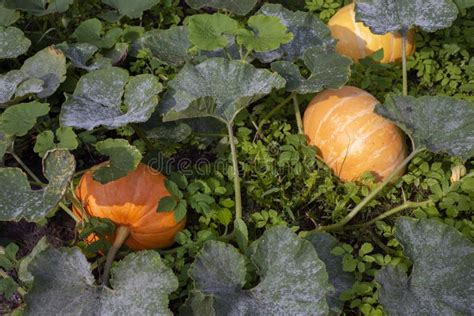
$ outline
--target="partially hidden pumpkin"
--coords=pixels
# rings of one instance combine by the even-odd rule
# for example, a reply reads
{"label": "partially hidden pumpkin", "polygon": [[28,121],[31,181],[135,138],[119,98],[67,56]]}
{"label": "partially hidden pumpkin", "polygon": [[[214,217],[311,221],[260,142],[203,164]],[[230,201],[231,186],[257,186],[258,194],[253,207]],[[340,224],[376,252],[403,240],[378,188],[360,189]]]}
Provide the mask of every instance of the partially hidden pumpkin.
{"label": "partially hidden pumpkin", "polygon": [[[162,198],[170,195],[165,186],[165,176],[145,164],[141,164],[126,176],[106,184],[101,184],[93,179],[93,168],[83,175],[75,191],[76,195],[89,216],[110,219],[119,227],[128,227],[128,234],[125,244],[134,250],[138,250],[168,247],[172,245],[176,234],[185,227],[185,219],[179,222],[175,221],[173,212],[157,212],[158,203]],[[81,215],[79,209],[73,209],[76,214]]]}
{"label": "partially hidden pumpkin", "polygon": [[373,96],[361,89],[349,86],[336,90],[326,90],[314,97],[304,114],[304,131],[310,143],[318,148],[320,155],[324,161],[342,181],[350,181],[357,180],[364,172],[371,171],[379,182],[388,175],[406,158],[407,150],[402,133],[394,124],[373,112],[375,106],[378,102]]}
{"label": "partially hidden pumpkin", "polygon": [[[384,50],[384,56],[380,63],[389,63],[401,60],[402,56],[402,36],[398,33],[389,33],[382,35],[378,35],[371,32],[369,28],[365,26],[362,22],[356,22],[355,17],[355,4],[353,3],[343,7],[332,17],[328,23],[332,36],[338,41],[336,47],[337,52],[351,58],[356,62],[360,59],[364,58],[383,48]],[[407,39],[406,55],[408,56],[414,53],[415,48],[414,41],[414,31],[413,29],[408,32]]]}

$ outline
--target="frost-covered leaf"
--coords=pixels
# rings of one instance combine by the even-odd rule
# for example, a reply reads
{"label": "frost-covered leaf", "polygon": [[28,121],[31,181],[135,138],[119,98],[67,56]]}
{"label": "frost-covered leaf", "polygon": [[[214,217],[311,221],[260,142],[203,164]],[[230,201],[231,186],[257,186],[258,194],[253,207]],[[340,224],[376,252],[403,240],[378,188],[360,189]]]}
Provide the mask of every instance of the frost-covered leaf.
{"label": "frost-covered leaf", "polygon": [[151,139],[158,139],[162,141],[169,142],[174,142],[172,143],[180,142],[184,140],[192,134],[192,130],[189,125],[181,122],[166,122],[168,123],[163,123],[157,127],[147,131],[147,137]]}
{"label": "frost-covered leaf", "polygon": [[49,248],[38,255],[29,265],[28,269],[34,277],[33,287],[25,297],[26,303],[25,315],[89,315],[93,316],[116,315],[173,315],[168,307],[168,295],[178,288],[178,281],[172,270],[164,264],[158,252],[152,251],[145,251],[130,254],[113,267],[111,273],[112,277],[111,281],[112,289],[99,287],[95,283],[90,264],[78,248],[63,248],[59,249]]}
{"label": "frost-covered leaf", "polygon": [[158,93],[162,91],[162,86],[154,75],[146,74],[130,77],[127,71],[121,68],[111,67],[110,68],[102,69],[91,72],[81,77],[72,96],[69,97],[63,105],[60,118],[63,125],[78,128],[82,128],[90,130],[98,126],[103,125],[111,129],[117,128],[133,122],[144,122],[148,120],[158,103]]}
{"label": "frost-covered leaf", "polygon": [[427,32],[431,32],[450,27],[458,15],[458,11],[457,7],[452,0],[358,0],[356,3],[356,20],[361,21],[370,28],[373,33],[378,34],[384,34],[390,32],[400,32],[405,35],[409,29],[416,26]]}
{"label": "frost-covered leaf", "polygon": [[[78,143],[77,136],[71,127],[61,127],[56,130],[55,135],[50,129],[41,133],[36,137],[36,142],[34,148],[33,147],[34,152],[38,153],[40,157],[44,157],[45,154],[50,150],[58,148],[59,149],[64,149],[73,150],[78,147]],[[57,142],[55,142],[55,136],[56,134]]]}
{"label": "frost-covered leaf", "polygon": [[142,158],[140,151],[134,146],[129,144],[128,140],[122,139],[107,139],[97,143],[96,146],[97,151],[102,154],[110,157],[110,161],[104,166],[96,170],[93,175],[93,179],[103,184],[113,181],[125,176],[130,172],[136,169]]}
{"label": "frost-covered leaf", "polygon": [[0,116],[0,131],[7,135],[12,136],[22,136],[26,135],[31,128],[36,124],[37,118],[48,114],[50,109],[48,104],[35,101],[34,102],[17,104],[6,109]]}
{"label": "frost-covered leaf", "polygon": [[226,10],[231,12],[237,15],[245,15],[249,13],[255,6],[258,0],[186,0],[186,3],[191,7],[198,10],[202,8],[212,8],[220,10]]}
{"label": "frost-covered leaf", "polygon": [[75,171],[75,162],[74,157],[68,151],[62,150],[55,150],[48,153],[43,160],[43,164],[44,176],[49,182],[47,186],[40,190],[32,190],[28,181],[27,175],[18,168],[0,168],[0,221],[18,221],[22,219],[32,222],[37,222],[43,219],[52,211],[53,211],[61,200],[66,191]]}
{"label": "frost-covered leaf", "polygon": [[308,79],[302,76],[298,66],[288,61],[277,61],[272,63],[271,68],[287,80],[286,91],[294,91],[300,94],[313,93],[319,92],[326,88],[335,89],[342,87],[349,79],[351,71],[350,67],[352,63],[351,59],[343,56],[336,53],[332,47],[326,47],[321,46],[308,48],[305,52],[303,59],[304,63],[311,73]]}
{"label": "frost-covered leaf", "polygon": [[335,247],[341,245],[336,238],[329,234],[324,232],[318,232],[311,235],[306,238],[311,242],[319,257],[325,264],[329,279],[330,284],[335,288],[335,292],[330,294],[327,298],[330,309],[335,313],[338,314],[342,313],[344,302],[339,299],[341,293],[351,288],[355,280],[353,274],[343,271],[342,257],[333,255],[331,252]]}
{"label": "frost-covered leaf", "polygon": [[[251,245],[249,251],[250,260],[255,265],[260,277],[260,283],[250,290],[242,289],[246,282],[246,259],[233,246],[217,241],[207,241],[190,270],[190,276],[194,280],[197,290],[209,297],[214,297],[213,305],[216,315],[328,315],[328,309],[326,301],[326,295],[330,289],[328,278],[323,262],[319,259],[311,243],[298,237],[289,229],[285,227],[274,227],[267,230],[262,237]],[[201,298],[191,305],[195,314],[197,308],[203,308],[209,309],[209,301]],[[202,307],[201,303],[207,304]]]}
{"label": "frost-covered leaf", "polygon": [[217,49],[226,47],[230,42],[228,37],[236,35],[239,30],[239,25],[237,21],[221,13],[217,13],[213,14],[200,14],[191,16],[187,20],[187,24],[190,42],[199,48],[199,49],[212,51]]}
{"label": "frost-covered leaf", "polygon": [[11,25],[16,22],[19,18],[20,16],[19,12],[14,10],[5,8],[0,2],[0,26],[4,26],[6,27]]}
{"label": "frost-covered leaf", "polygon": [[299,11],[294,12],[289,10],[278,4],[270,4],[266,3],[261,8],[258,13],[268,16],[278,17],[283,25],[287,26],[288,32],[293,33],[293,40],[277,49],[273,51],[262,53],[256,55],[261,61],[268,63],[280,59],[293,62],[303,57],[304,52],[310,47],[329,46],[335,47],[336,42],[331,36],[329,28],[312,13]]}
{"label": "frost-covered leaf", "polygon": [[87,43],[78,43],[74,44],[62,43],[54,46],[61,50],[64,54],[71,62],[74,67],[86,70],[91,71],[112,66],[112,60],[104,57],[98,58],[91,61],[94,55],[98,50],[97,46]]}
{"label": "frost-covered leaf", "polygon": [[23,54],[27,51],[31,44],[31,42],[24,34],[21,30],[15,27],[8,27],[0,26],[0,59],[14,58]]}
{"label": "frost-covered leaf", "polygon": [[231,61],[221,58],[211,58],[195,66],[188,64],[181,70],[173,80],[169,82],[169,87],[160,108],[165,115],[164,120],[169,121],[185,118],[205,117],[207,116],[216,118],[222,121],[231,122],[236,114],[245,107],[271,92],[274,88],[279,89],[284,87],[285,81],[282,77],[265,69],[258,69],[247,63],[236,60]]}
{"label": "frost-covered leaf", "polygon": [[49,1],[41,0],[4,0],[3,3],[4,6],[10,9],[15,9],[31,13],[38,16],[41,16],[54,13],[61,13],[67,11],[69,7],[73,2],[75,0],[47,0]]}
{"label": "frost-covered leaf", "polygon": [[249,30],[241,30],[237,37],[237,42],[241,45],[245,46],[248,50],[253,50],[257,52],[263,52],[277,49],[283,44],[290,42],[293,38],[292,34],[287,32],[287,27],[281,23],[279,17],[267,16],[259,14],[251,17],[248,21]]}
{"label": "frost-covered leaf", "polygon": [[141,47],[150,49],[152,55],[168,65],[177,66],[184,64],[189,59],[188,50],[192,45],[188,38],[188,32],[186,26],[173,26],[165,30],[153,30],[145,33],[141,39],[140,37],[139,43]]}
{"label": "frost-covered leaf", "polygon": [[160,3],[160,0],[132,0],[134,1],[128,0],[102,0],[103,3],[108,5],[112,7],[118,11],[120,16],[127,16],[131,18],[141,18],[144,11],[148,10],[159,3]]}
{"label": "frost-covered leaf", "polygon": [[93,18],[84,21],[79,25],[73,33],[72,36],[76,38],[80,43],[88,43],[93,45],[99,48],[112,48],[118,41],[123,32],[121,28],[115,27],[105,32],[101,21],[95,18]]}
{"label": "frost-covered leaf", "polygon": [[40,98],[44,98],[53,94],[66,77],[66,63],[64,54],[59,50],[57,50],[52,47],[47,47],[26,60],[23,65],[19,70],[13,70],[0,76],[0,105],[15,101],[13,98],[17,98],[31,94],[35,94]]}
{"label": "frost-covered leaf", "polygon": [[453,156],[457,156],[467,159],[474,154],[474,105],[466,101],[443,96],[426,96],[418,98],[413,97],[393,96],[389,96],[383,105],[377,105],[375,109],[376,113],[392,121],[408,134],[414,142],[416,148],[420,149],[425,148],[436,153],[447,153]]}
{"label": "frost-covered leaf", "polygon": [[390,266],[381,270],[376,276],[376,281],[382,285],[379,295],[379,301],[390,315],[471,315],[474,311],[474,289],[472,280],[474,280],[474,244],[454,228],[435,220],[429,219],[417,220],[410,218],[400,218],[397,222],[395,236],[402,245],[405,253],[413,263],[413,268],[410,277],[399,268]]}

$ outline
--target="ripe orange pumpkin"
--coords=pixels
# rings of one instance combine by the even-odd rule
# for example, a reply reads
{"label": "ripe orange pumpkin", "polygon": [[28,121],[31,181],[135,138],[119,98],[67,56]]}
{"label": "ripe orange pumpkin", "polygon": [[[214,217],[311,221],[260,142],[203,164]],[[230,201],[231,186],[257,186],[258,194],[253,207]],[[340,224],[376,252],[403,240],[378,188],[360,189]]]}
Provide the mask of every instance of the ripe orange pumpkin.
{"label": "ripe orange pumpkin", "polygon": [[[332,17],[328,23],[332,36],[338,40],[336,48],[337,52],[351,58],[356,62],[360,59],[364,58],[383,48],[384,50],[384,56],[380,63],[389,63],[401,60],[402,56],[402,36],[398,33],[389,33],[382,35],[378,35],[371,32],[369,28],[365,26],[362,22],[355,22],[355,4],[353,3],[343,7]],[[414,29],[408,31],[406,53],[408,57],[415,52],[414,40]]]}
{"label": "ripe orange pumpkin", "polygon": [[[89,216],[111,219],[118,227],[128,227],[126,245],[135,250],[162,248],[172,245],[176,234],[185,227],[185,219],[177,223],[174,218],[173,212],[157,212],[157,206],[162,198],[170,195],[164,184],[165,176],[145,164],[141,164],[126,176],[114,181],[104,184],[95,181],[92,176],[94,168],[85,173],[76,189],[76,195]],[[80,216],[81,212],[77,208],[73,211]]]}
{"label": "ripe orange pumpkin", "polygon": [[318,148],[321,156],[325,163],[344,181],[354,181],[367,171],[372,172],[379,181],[388,175],[406,158],[407,150],[402,133],[394,124],[373,112],[374,107],[378,102],[373,96],[361,89],[349,86],[336,90],[326,90],[314,97],[304,114],[304,131],[310,143]]}

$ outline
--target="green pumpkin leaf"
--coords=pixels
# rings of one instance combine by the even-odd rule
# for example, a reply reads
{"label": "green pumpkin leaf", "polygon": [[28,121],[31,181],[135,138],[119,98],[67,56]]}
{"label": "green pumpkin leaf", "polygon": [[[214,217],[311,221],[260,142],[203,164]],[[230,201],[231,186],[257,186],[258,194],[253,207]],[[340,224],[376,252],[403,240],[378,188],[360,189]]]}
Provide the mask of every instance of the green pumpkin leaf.
{"label": "green pumpkin leaf", "polygon": [[305,238],[310,241],[315,249],[319,257],[325,264],[329,278],[330,284],[334,286],[335,292],[329,294],[327,298],[330,310],[339,315],[343,310],[344,302],[339,299],[340,295],[345,291],[351,288],[355,281],[354,275],[343,271],[342,257],[333,255],[331,252],[334,248],[341,245],[335,237],[327,233],[321,232],[317,232]]}
{"label": "green pumpkin leaf", "polygon": [[297,65],[287,61],[277,61],[272,63],[271,68],[282,76],[287,81],[286,90],[302,94],[319,92],[327,88],[333,89],[337,89],[343,86],[350,79],[352,60],[336,53],[332,47],[324,47],[320,46],[308,48],[305,52],[303,59],[305,66],[310,70],[311,74],[307,79],[303,77]]}
{"label": "green pumpkin leaf", "polygon": [[38,16],[42,16],[54,13],[62,13],[68,10],[69,6],[73,3],[74,0],[47,0],[49,1],[41,0],[4,0],[3,4],[6,8],[24,11]]}
{"label": "green pumpkin leaf", "polygon": [[[207,241],[190,269],[190,275],[194,282],[197,290],[208,297],[213,299],[213,308],[216,315],[328,315],[326,296],[329,291],[328,276],[325,270],[324,264],[318,257],[311,243],[298,237],[289,228],[279,226],[270,228],[256,241],[251,244],[249,251],[249,257],[260,277],[260,283],[253,288],[248,290],[243,288],[246,283],[246,258],[242,255],[231,245],[216,241]],[[194,312],[201,307],[209,310],[210,301],[201,298],[190,306]]]}
{"label": "green pumpkin leaf", "polygon": [[46,236],[41,238],[28,255],[22,258],[18,270],[18,276],[21,282],[31,285],[34,279],[30,272],[28,271],[28,267],[31,262],[37,255],[48,248],[49,244]]}
{"label": "green pumpkin leaf", "polygon": [[161,2],[158,0],[132,0],[134,1],[126,0],[102,0],[103,3],[108,5],[112,7],[118,11],[120,16],[127,16],[131,18],[141,18],[144,11],[146,11],[150,9],[154,6]]}
{"label": "green pumpkin leaf", "polygon": [[143,48],[150,49],[152,55],[167,65],[176,66],[180,66],[190,59],[188,52],[192,45],[188,38],[188,32],[186,26],[173,26],[165,30],[153,30],[145,33],[139,40],[139,45]]}
{"label": "green pumpkin leaf", "polygon": [[8,102],[14,102],[16,98],[20,98],[31,94],[35,94],[40,98],[45,98],[53,94],[66,77],[66,62],[64,54],[59,50],[57,50],[52,47],[47,47],[26,60],[23,65],[19,70],[13,70],[0,76],[0,106]]}
{"label": "green pumpkin leaf", "polygon": [[204,295],[202,292],[198,291],[192,290],[189,296],[179,310],[179,315],[188,316],[197,315],[216,316],[215,311],[213,305],[214,300],[213,297]]}
{"label": "green pumpkin leaf", "polygon": [[55,143],[55,137],[53,132],[49,130],[41,133],[37,136],[36,141],[34,148],[34,152],[38,153],[40,157],[44,157],[47,151],[58,148],[59,149],[64,149],[73,150],[78,147],[78,143],[77,136],[71,127],[62,127],[57,129],[55,133],[58,143]]}
{"label": "green pumpkin leaf", "polygon": [[458,9],[452,0],[358,0],[356,3],[356,20],[361,21],[370,28],[371,31],[376,34],[385,34],[391,32],[399,32],[406,34],[408,30],[416,26],[427,32],[432,32],[449,27],[456,18],[458,14]]}
{"label": "green pumpkin leaf", "polygon": [[413,262],[413,268],[409,277],[400,268],[389,266],[376,274],[376,281],[382,285],[379,294],[379,301],[390,315],[450,315],[471,314],[474,309],[474,289],[471,282],[474,278],[474,244],[454,228],[433,219],[416,220],[411,218],[400,218],[395,225],[395,236],[402,245],[405,253]]}
{"label": "green pumpkin leaf", "polygon": [[101,21],[95,18],[93,18],[84,21],[79,25],[73,33],[72,36],[77,39],[81,43],[88,43],[93,45],[99,48],[104,48],[109,49],[113,47],[118,41],[123,32],[122,29],[116,27],[111,29],[106,32],[103,31],[103,26]]}
{"label": "green pumpkin leaf", "polygon": [[251,17],[248,21],[248,24],[251,30],[242,30],[237,37],[237,43],[244,46],[249,50],[253,50],[257,52],[263,52],[277,49],[283,44],[290,42],[293,38],[292,34],[287,32],[287,27],[281,23],[279,18],[271,16],[267,16],[259,14]]}
{"label": "green pumpkin leaf", "polygon": [[3,157],[12,145],[12,138],[9,136],[0,131],[0,164],[2,161]]}
{"label": "green pumpkin leaf", "polygon": [[140,151],[134,146],[129,144],[128,140],[122,139],[108,139],[96,143],[96,150],[102,154],[110,157],[110,161],[107,165],[96,170],[93,175],[93,179],[103,184],[113,181],[125,176],[129,173],[137,168],[142,158]]}
{"label": "green pumpkin leaf", "polygon": [[40,190],[32,190],[28,181],[27,175],[18,168],[0,168],[0,221],[18,221],[22,219],[32,222],[37,222],[43,219],[55,209],[63,197],[73,176],[75,169],[75,162],[74,158],[68,151],[62,150],[55,150],[48,153],[43,160],[43,166],[44,174],[49,182],[47,186]]}
{"label": "green pumpkin leaf", "polygon": [[257,5],[257,0],[186,0],[187,4],[194,9],[198,10],[202,8],[212,8],[220,10],[224,10],[229,11],[237,15],[246,15]]}
{"label": "green pumpkin leaf", "polygon": [[187,20],[187,24],[190,42],[199,48],[199,49],[211,51],[228,46],[230,42],[228,37],[236,35],[239,31],[239,23],[230,17],[220,13],[214,14],[200,14],[191,16]]}
{"label": "green pumpkin leaf", "polygon": [[175,209],[174,210],[174,218],[176,222],[178,222],[182,221],[185,217],[187,213],[187,202],[184,200],[180,200]]}
{"label": "green pumpkin leaf", "polygon": [[235,219],[234,224],[234,230],[235,236],[237,243],[242,251],[245,252],[247,249],[249,241],[248,233],[248,229],[246,223],[241,219]]}
{"label": "green pumpkin leaf", "polygon": [[185,65],[175,78],[169,82],[169,87],[161,104],[160,110],[165,114],[164,121],[170,121],[184,118],[213,117],[225,122],[232,122],[238,112],[257,100],[270,93],[274,88],[279,89],[284,87],[286,81],[277,74],[264,69],[258,69],[247,63],[236,60],[231,61],[221,58],[211,58],[195,66],[189,64]]}
{"label": "green pumpkin leaf", "polygon": [[192,134],[192,130],[190,126],[184,123],[180,122],[166,122],[168,123],[163,123],[159,126],[150,130],[146,133],[148,138],[153,139],[157,139],[161,141],[168,142],[172,142],[174,143],[183,141]]}
{"label": "green pumpkin leaf", "polygon": [[392,121],[411,137],[416,148],[420,150],[424,148],[436,153],[447,153],[453,156],[457,156],[467,159],[474,155],[474,106],[469,102],[443,96],[426,96],[418,98],[413,97],[393,96],[389,96],[383,105],[377,105],[375,109],[376,113]]}
{"label": "green pumpkin leaf", "polygon": [[287,9],[279,4],[273,4],[265,3],[257,13],[267,16],[278,17],[282,24],[286,26],[288,31],[293,34],[293,39],[288,43],[275,50],[268,52],[256,54],[260,61],[267,63],[277,60],[283,60],[293,62],[299,59],[303,58],[304,53],[309,47],[330,46],[335,47],[336,42],[331,36],[329,28],[312,13],[299,11],[294,12]]}
{"label": "green pumpkin leaf", "polygon": [[78,128],[83,128],[89,130],[101,125],[111,129],[127,125],[128,123],[143,122],[148,121],[158,102],[158,93],[162,91],[162,86],[154,75],[146,74],[129,77],[127,70],[120,68],[113,67],[102,69],[91,72],[81,77],[72,96],[69,97],[63,105],[61,112],[60,119],[63,125]]}
{"label": "green pumpkin leaf", "polygon": [[101,287],[95,284],[90,264],[78,248],[64,248],[58,249],[50,248],[37,255],[33,261],[29,264],[28,269],[34,277],[33,287],[25,297],[26,304],[25,315],[123,315],[131,313],[135,315],[173,315],[168,307],[169,301],[168,296],[178,288],[178,281],[171,269],[167,267],[160,257],[159,253],[154,251],[145,251],[130,254],[114,266],[111,271],[111,289]]}
{"label": "green pumpkin leaf", "polygon": [[93,58],[94,54],[98,52],[98,48],[94,45],[87,43],[80,43],[72,44],[62,43],[54,46],[61,50],[64,54],[71,62],[74,67],[86,70],[91,71],[112,66],[112,60],[108,58],[103,57],[97,58],[91,62],[88,61]]}
{"label": "green pumpkin leaf", "polygon": [[18,104],[10,107],[5,110],[0,116],[0,131],[7,135],[12,136],[22,136],[26,135],[31,128],[36,124],[37,118],[45,115],[49,113],[49,105],[45,103],[34,101],[34,102]]}
{"label": "green pumpkin leaf", "polygon": [[454,0],[459,9],[467,9],[474,6],[474,0]]}
{"label": "green pumpkin leaf", "polygon": [[171,196],[165,196],[167,197],[163,197],[160,201],[157,210],[159,212],[167,212],[174,211],[176,207],[178,204],[178,200],[175,198]]}
{"label": "green pumpkin leaf", "polygon": [[0,26],[4,26],[7,27],[11,25],[16,22],[19,18],[21,14],[17,11],[10,9],[5,8],[1,3],[0,5]]}

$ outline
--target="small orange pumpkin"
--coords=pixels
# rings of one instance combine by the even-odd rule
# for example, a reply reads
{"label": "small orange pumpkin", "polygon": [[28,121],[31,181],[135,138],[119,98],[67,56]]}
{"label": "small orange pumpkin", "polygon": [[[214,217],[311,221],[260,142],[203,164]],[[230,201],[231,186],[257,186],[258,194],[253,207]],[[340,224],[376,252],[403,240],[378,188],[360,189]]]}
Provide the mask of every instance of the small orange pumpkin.
{"label": "small orange pumpkin", "polygon": [[373,96],[361,89],[349,86],[336,90],[326,90],[316,96],[310,103],[304,114],[304,131],[311,144],[317,147],[324,162],[344,181],[353,181],[360,177],[364,172],[369,171],[373,173],[377,180],[381,180],[391,173],[406,157],[407,151],[402,133],[394,124],[373,112],[374,107],[378,102]]}
{"label": "small orange pumpkin", "polygon": [[[369,28],[365,26],[362,22],[355,22],[355,4],[353,3],[343,7],[332,17],[328,23],[332,36],[338,40],[336,48],[337,52],[351,58],[356,62],[360,59],[364,58],[383,48],[384,50],[384,56],[380,63],[389,63],[401,60],[402,56],[402,36],[398,33],[389,33],[382,35],[378,35],[371,32]],[[414,29],[408,31],[406,53],[408,57],[415,52],[414,40]]]}
{"label": "small orange pumpkin", "polygon": [[[103,185],[92,178],[94,168],[85,173],[76,189],[76,195],[89,216],[111,219],[118,227],[127,227],[126,245],[135,250],[162,248],[172,246],[176,234],[185,227],[185,219],[177,223],[174,218],[173,212],[157,212],[157,206],[162,198],[170,195],[165,186],[165,176],[145,164],[141,164],[126,176]],[[74,209],[75,214],[82,214],[78,209]]]}

